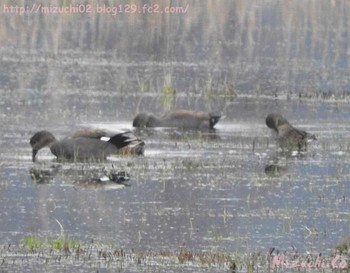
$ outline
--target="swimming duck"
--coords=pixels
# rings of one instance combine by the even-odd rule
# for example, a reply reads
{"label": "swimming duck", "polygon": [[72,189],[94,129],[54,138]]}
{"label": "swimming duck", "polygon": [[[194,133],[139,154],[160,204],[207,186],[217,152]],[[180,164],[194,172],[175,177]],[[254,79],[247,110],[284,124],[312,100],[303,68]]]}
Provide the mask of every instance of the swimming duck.
{"label": "swimming duck", "polygon": [[154,114],[148,113],[138,113],[135,117],[133,121],[133,127],[175,127],[183,129],[213,129],[215,125],[221,118],[221,113],[210,113],[194,111],[184,110],[180,109],[165,113],[160,117],[155,116]]}

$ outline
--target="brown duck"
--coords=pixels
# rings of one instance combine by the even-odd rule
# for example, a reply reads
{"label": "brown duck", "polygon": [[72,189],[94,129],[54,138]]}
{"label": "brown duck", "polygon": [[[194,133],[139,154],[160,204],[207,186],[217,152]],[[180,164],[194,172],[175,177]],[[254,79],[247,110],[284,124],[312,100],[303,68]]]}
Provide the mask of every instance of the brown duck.
{"label": "brown duck", "polygon": [[159,117],[155,116],[154,114],[148,113],[138,113],[135,117],[133,121],[133,127],[173,127],[185,129],[213,129],[215,125],[221,118],[221,113],[210,113],[194,111],[184,110],[174,110],[166,113]]}
{"label": "brown duck", "polygon": [[270,128],[277,133],[279,142],[281,147],[290,150],[296,150],[300,151],[302,150],[306,150],[308,143],[316,139],[315,135],[310,134],[302,130],[298,129],[294,127],[281,115],[277,113],[270,113],[266,118],[266,125]]}

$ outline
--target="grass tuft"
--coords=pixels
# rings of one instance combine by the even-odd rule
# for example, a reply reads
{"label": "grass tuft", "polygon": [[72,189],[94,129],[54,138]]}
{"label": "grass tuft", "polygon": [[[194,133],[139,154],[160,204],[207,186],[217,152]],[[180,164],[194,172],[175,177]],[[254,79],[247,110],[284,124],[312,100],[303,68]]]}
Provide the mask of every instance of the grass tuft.
{"label": "grass tuft", "polygon": [[169,85],[165,85],[162,90],[163,96],[163,105],[164,109],[170,110],[172,105],[174,104],[176,95],[176,90],[173,86]]}

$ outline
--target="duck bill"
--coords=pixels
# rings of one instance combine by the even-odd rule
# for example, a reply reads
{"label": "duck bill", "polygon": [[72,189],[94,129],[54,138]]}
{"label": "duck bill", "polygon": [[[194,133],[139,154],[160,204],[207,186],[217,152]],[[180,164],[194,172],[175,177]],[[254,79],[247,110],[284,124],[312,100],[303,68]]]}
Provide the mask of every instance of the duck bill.
{"label": "duck bill", "polygon": [[36,160],[36,155],[38,151],[39,150],[33,149],[32,154],[32,162],[35,162]]}

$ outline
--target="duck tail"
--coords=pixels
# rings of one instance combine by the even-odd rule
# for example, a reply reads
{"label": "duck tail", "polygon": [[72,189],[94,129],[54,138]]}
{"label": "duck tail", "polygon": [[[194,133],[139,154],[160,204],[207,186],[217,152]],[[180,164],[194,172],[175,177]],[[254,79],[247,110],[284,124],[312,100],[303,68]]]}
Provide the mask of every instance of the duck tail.
{"label": "duck tail", "polygon": [[120,149],[130,144],[136,137],[131,133],[133,132],[124,132],[115,135],[111,137],[110,138],[108,141],[109,142],[116,146],[119,150]]}
{"label": "duck tail", "polygon": [[222,117],[222,113],[218,112],[211,112],[213,113],[209,113],[210,119],[209,124],[211,129],[215,128],[214,127],[219,121]]}
{"label": "duck tail", "polygon": [[[117,134],[110,138],[108,141],[109,142],[116,146],[118,149],[122,149],[122,148],[130,145],[132,147],[139,147],[138,149],[134,148],[138,151],[143,151],[143,146],[145,145],[144,141],[141,140],[136,137],[132,132],[128,131],[123,133]],[[138,152],[138,154],[140,153],[142,152]]]}
{"label": "duck tail", "polygon": [[307,138],[309,141],[313,141],[317,140],[316,136],[312,134],[308,134],[307,137]]}

